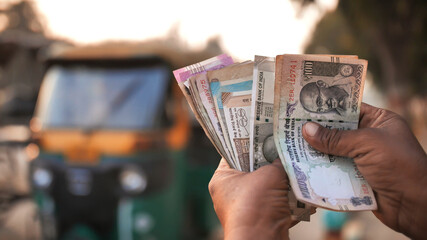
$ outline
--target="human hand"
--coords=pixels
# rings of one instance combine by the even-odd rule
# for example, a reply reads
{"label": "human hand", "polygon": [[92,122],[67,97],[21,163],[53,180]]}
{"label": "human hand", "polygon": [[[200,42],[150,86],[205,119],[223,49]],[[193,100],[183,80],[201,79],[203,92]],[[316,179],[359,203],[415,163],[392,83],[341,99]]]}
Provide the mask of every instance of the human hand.
{"label": "human hand", "polygon": [[397,114],[362,103],[359,130],[342,131],[335,129],[329,130],[315,123],[309,122],[303,126],[303,136],[310,145],[319,151],[329,154],[353,158],[359,170],[371,186],[376,194],[378,209],[374,213],[383,223],[395,230],[403,233],[412,238],[419,239],[425,238],[424,229],[427,224],[427,158],[426,154],[403,119]]}
{"label": "human hand", "polygon": [[225,160],[222,159],[209,184],[209,191],[211,195],[217,215],[224,229],[224,239],[288,239],[288,230],[291,224],[291,218],[288,200],[288,179],[280,160],[275,160],[272,164],[262,167],[251,173],[241,172],[230,168]]}

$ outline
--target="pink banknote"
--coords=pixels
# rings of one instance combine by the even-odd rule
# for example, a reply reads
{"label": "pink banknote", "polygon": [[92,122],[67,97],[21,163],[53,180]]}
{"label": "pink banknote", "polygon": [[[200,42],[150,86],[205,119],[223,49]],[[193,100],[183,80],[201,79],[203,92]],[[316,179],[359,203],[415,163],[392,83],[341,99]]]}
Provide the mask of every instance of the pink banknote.
{"label": "pink banknote", "polygon": [[226,54],[222,54],[222,55],[217,56],[203,61],[198,63],[181,68],[174,71],[173,72],[174,75],[178,83],[182,83],[184,82],[190,77],[199,73],[207,71],[219,69],[232,64],[234,63],[232,58]]}

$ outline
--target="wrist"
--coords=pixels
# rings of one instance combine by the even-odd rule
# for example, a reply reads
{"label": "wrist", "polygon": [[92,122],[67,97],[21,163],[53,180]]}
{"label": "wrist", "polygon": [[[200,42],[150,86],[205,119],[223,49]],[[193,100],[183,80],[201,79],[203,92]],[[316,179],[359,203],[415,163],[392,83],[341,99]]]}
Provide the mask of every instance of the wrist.
{"label": "wrist", "polygon": [[237,226],[234,228],[224,229],[224,240],[238,240],[243,239],[241,240],[262,239],[272,239],[289,240],[288,231],[290,224],[273,224],[271,225],[266,225],[244,226]]}
{"label": "wrist", "polygon": [[[422,239],[425,235],[425,224],[427,221],[427,188],[424,187],[427,185],[427,175],[423,174],[418,177],[416,181],[412,182],[412,186],[408,186],[402,204],[401,216],[398,221],[400,231],[409,237],[413,239]],[[424,167],[420,166],[420,168],[425,170],[419,172],[423,173],[427,172],[427,165],[423,163]]]}
{"label": "wrist", "polygon": [[224,240],[238,240],[243,239],[247,240],[256,239],[289,239],[288,235],[288,231],[292,223],[290,215],[288,215],[289,217],[278,219],[273,217],[268,214],[261,214],[258,218],[232,219],[228,220],[224,225]]}

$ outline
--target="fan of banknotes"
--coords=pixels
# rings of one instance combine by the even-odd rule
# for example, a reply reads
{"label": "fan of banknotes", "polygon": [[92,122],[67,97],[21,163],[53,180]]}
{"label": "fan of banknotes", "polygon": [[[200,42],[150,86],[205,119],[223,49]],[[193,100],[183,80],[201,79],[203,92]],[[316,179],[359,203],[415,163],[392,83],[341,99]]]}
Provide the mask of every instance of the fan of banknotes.
{"label": "fan of banknotes", "polygon": [[302,137],[302,126],[309,121],[316,122],[328,128],[347,129],[357,129],[358,125],[362,95],[367,67],[367,61],[354,56],[332,55],[279,55],[275,57],[255,56],[254,61],[235,63],[230,56],[224,54],[174,71],[175,77],[197,119],[220,154],[229,163],[230,167],[246,172],[253,171],[280,158],[289,178],[291,193],[289,197],[292,215],[297,220],[309,220],[311,206],[340,211],[350,211],[373,210],[377,208],[375,197],[371,188],[358,170],[352,159],[324,154],[312,148]]}

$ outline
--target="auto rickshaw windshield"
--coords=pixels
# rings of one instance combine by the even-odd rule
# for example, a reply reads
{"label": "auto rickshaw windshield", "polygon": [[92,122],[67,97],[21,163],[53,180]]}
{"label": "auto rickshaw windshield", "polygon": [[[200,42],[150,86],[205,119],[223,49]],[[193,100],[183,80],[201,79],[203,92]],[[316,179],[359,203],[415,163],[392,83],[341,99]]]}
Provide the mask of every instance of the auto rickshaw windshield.
{"label": "auto rickshaw windshield", "polygon": [[145,68],[115,69],[79,67],[66,67],[55,66],[50,68],[46,75],[39,104],[39,110],[37,114],[44,128],[71,128],[94,129],[146,129],[159,127],[161,117],[169,81],[169,69],[163,66],[157,66]]}

